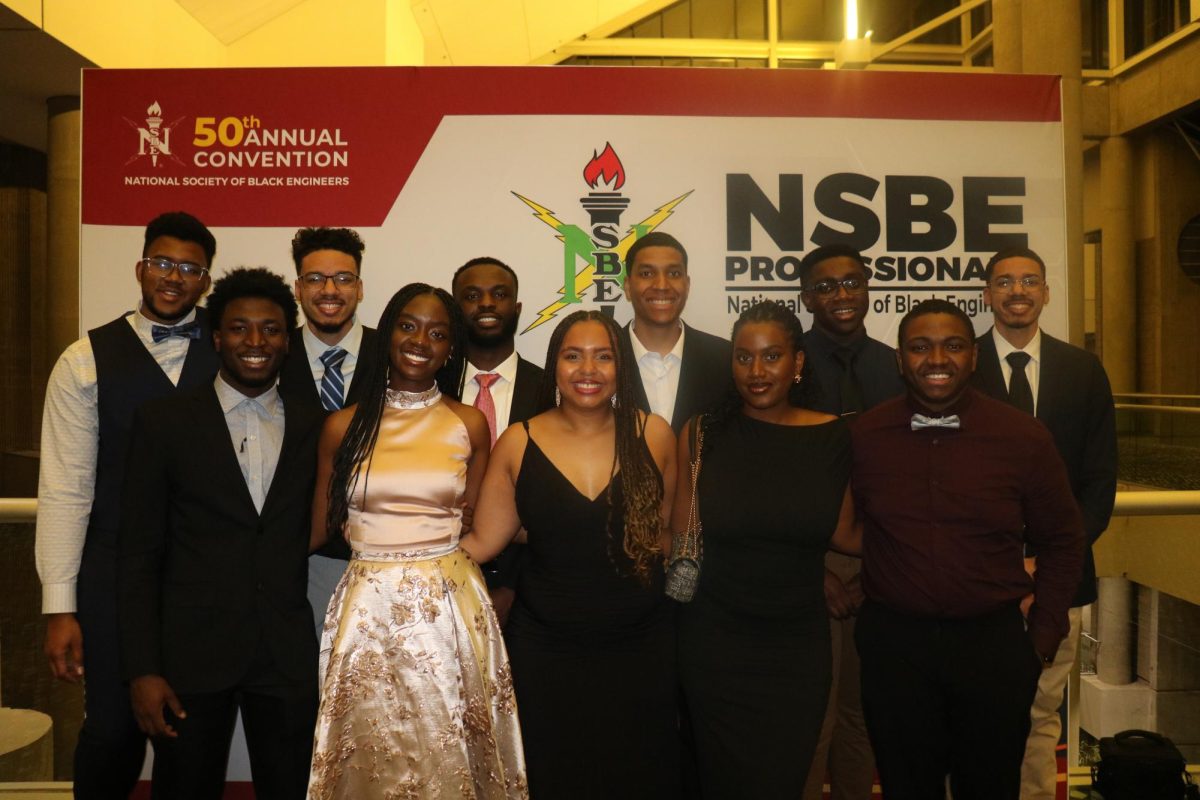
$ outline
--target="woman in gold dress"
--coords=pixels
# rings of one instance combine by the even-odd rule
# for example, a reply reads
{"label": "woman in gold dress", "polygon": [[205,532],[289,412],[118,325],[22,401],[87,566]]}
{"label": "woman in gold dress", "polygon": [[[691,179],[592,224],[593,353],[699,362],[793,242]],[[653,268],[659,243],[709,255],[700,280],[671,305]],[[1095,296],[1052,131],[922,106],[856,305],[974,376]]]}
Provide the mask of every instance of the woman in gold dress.
{"label": "woman in gold dress", "polygon": [[309,786],[309,798],[525,798],[528,794],[512,679],[501,634],[479,568],[458,548],[464,506],[473,506],[488,458],[490,438],[483,414],[447,396],[457,386],[465,351],[465,328],[455,301],[443,290],[412,283],[394,295],[380,319],[379,333],[389,345],[378,349],[378,362],[370,365],[362,401],[329,417],[322,435],[313,512],[313,549],[331,535],[347,535],[354,556],[331,600],[320,645],[321,697]]}

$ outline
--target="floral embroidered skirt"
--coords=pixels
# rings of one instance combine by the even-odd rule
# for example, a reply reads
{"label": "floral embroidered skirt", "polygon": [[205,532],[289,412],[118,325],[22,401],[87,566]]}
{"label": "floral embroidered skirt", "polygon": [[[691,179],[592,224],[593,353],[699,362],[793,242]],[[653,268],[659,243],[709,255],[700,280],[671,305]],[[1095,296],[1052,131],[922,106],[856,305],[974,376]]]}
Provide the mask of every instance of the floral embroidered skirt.
{"label": "floral embroidered skirt", "polygon": [[321,698],[309,785],[309,798],[528,798],[526,774],[511,673],[499,627],[478,567],[459,549],[442,555],[355,553],[331,600],[322,637],[320,657]]}

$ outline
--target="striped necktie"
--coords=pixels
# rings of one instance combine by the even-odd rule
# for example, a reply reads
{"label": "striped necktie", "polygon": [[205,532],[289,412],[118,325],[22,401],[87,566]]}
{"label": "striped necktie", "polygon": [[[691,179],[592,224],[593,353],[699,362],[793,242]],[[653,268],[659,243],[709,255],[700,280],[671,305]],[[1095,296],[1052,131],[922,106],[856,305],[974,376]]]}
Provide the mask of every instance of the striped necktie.
{"label": "striped necktie", "polygon": [[324,408],[329,411],[339,410],[343,407],[345,398],[342,366],[348,354],[346,350],[340,347],[334,347],[325,351],[319,358],[325,368],[320,387],[321,402]]}

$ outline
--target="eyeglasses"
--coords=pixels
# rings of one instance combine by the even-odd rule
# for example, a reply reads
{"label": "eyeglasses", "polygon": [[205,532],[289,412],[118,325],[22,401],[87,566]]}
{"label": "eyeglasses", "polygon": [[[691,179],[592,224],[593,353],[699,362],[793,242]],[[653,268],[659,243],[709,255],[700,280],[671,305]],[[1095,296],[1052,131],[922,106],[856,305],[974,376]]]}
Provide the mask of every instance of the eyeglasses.
{"label": "eyeglasses", "polygon": [[337,287],[346,288],[353,286],[358,282],[359,276],[354,273],[347,271],[343,271],[330,275],[318,272],[309,272],[300,276],[300,281],[307,286],[311,288],[322,287],[328,280],[332,280]]}
{"label": "eyeglasses", "polygon": [[186,279],[199,280],[209,272],[208,268],[189,262],[179,262],[163,257],[146,257],[141,259],[140,263],[161,277],[169,276],[177,268],[181,277]]}
{"label": "eyeglasses", "polygon": [[1002,293],[1007,293],[1012,291],[1017,282],[1025,289],[1030,291],[1034,291],[1039,289],[1045,285],[1044,280],[1037,276],[1026,276],[1018,280],[1008,276],[1003,276],[995,279],[992,283],[992,289]]}
{"label": "eyeglasses", "polygon": [[848,295],[858,295],[868,290],[866,278],[851,276],[840,280],[830,279],[820,281],[807,288],[809,291],[821,296],[830,296],[836,294],[840,288],[844,288]]}

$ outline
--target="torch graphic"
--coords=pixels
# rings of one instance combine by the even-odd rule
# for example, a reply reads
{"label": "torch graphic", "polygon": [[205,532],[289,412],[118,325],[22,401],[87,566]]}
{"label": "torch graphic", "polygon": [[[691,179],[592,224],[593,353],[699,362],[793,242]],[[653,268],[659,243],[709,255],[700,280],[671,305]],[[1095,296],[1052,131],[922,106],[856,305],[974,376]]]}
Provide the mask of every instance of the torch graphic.
{"label": "torch graphic", "polygon": [[614,191],[590,191],[586,197],[580,199],[581,206],[590,214],[590,226],[594,232],[600,227],[607,225],[615,226],[619,224],[622,213],[631,201],[619,192],[625,181],[623,165],[610,143],[606,142],[604,150],[598,155],[594,149],[592,158],[583,169],[583,178],[590,188],[595,190],[601,181]]}
{"label": "torch graphic", "polygon": [[142,133],[140,154],[145,154],[147,145],[153,166],[157,166],[159,153],[170,155],[169,140],[169,129],[165,130],[166,137],[161,139],[159,134],[163,133],[162,124],[161,108],[156,100],[147,110],[148,117],[146,118],[147,130]]}

